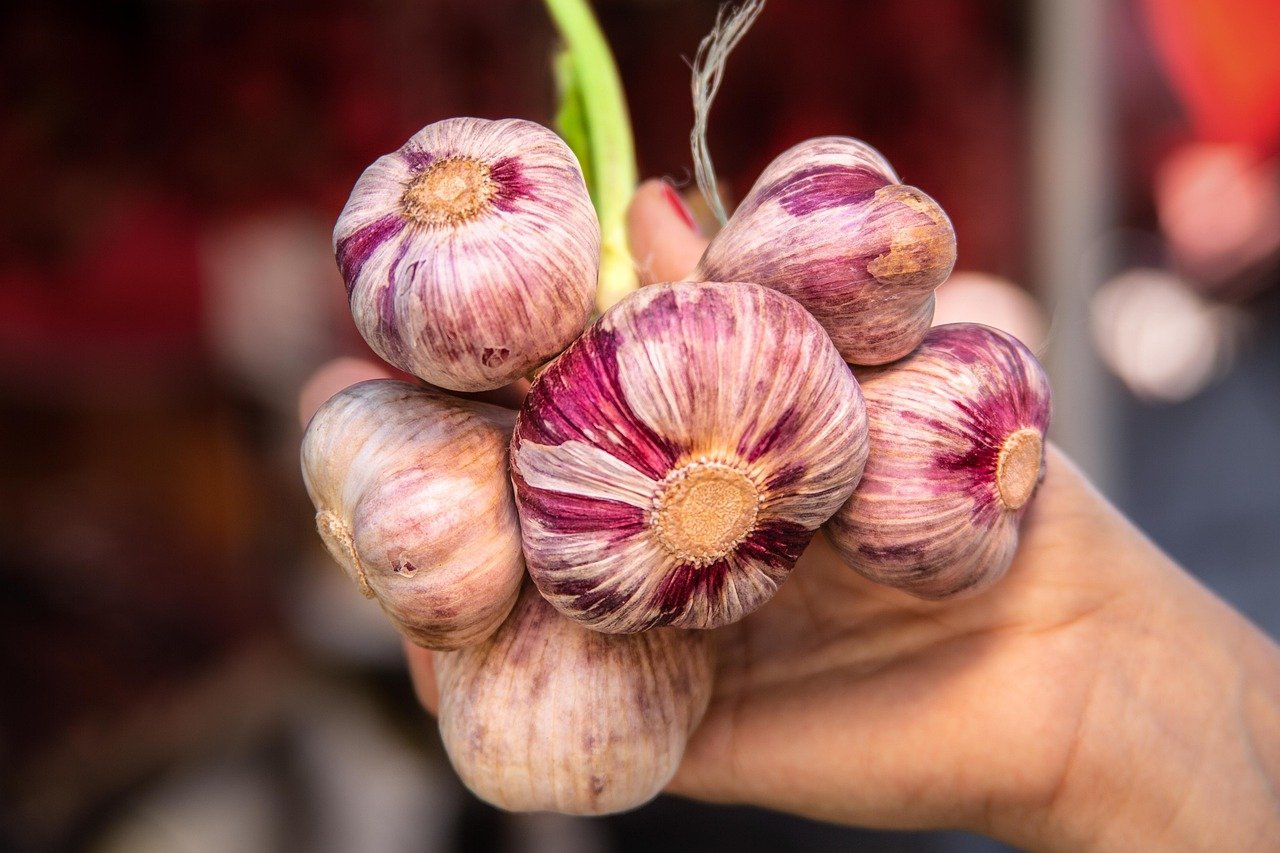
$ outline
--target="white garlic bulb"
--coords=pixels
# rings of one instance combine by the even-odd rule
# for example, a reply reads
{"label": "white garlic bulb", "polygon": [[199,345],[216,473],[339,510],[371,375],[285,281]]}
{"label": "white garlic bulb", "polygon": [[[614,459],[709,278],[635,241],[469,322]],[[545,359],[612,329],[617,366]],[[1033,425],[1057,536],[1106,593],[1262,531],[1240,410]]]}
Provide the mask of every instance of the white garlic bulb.
{"label": "white garlic bulb", "polygon": [[1027,348],[1010,335],[982,325],[963,323],[934,327],[913,355],[893,365],[858,371],[868,411],[871,452],[863,478],[850,499],[826,524],[830,541],[846,562],[868,578],[928,598],[942,598],[982,590],[1002,577],[1016,553],[1019,522],[1042,476],[1044,438],[1050,418],[1050,387],[1042,368]]}
{"label": "white garlic bulb", "polygon": [[434,656],[440,696],[439,725],[445,748],[462,781],[480,798],[511,811],[549,810],[572,814],[605,814],[637,807],[657,795],[678,769],[688,738],[699,722],[709,701],[712,679],[712,659],[706,634],[664,628],[634,635],[611,635],[591,631],[561,616],[528,584],[511,616],[492,638],[477,646]]}
{"label": "white garlic bulb", "polygon": [[846,362],[864,365],[883,364],[907,355],[923,338],[930,325],[934,304],[933,291],[948,277],[956,258],[955,235],[948,217],[933,199],[914,187],[904,185],[882,155],[862,141],[845,137],[821,137],[802,142],[777,157],[765,170],[724,228],[711,241],[694,274],[695,280],[756,282],[795,297],[823,325]]}
{"label": "white garlic bulb", "polygon": [[520,413],[512,448],[512,469],[529,572],[543,594],[560,611],[596,630],[628,633],[662,625],[710,629],[737,620],[770,599],[821,524],[846,500],[859,478],[867,452],[865,408],[856,381],[819,324],[793,299],[754,284],[680,283],[644,287],[613,307],[537,379]]}
{"label": "white garlic bulb", "polygon": [[439,392],[394,380],[361,381],[335,395],[317,411],[307,428],[302,447],[302,468],[306,488],[317,510],[316,524],[328,550],[368,597],[375,597],[400,631],[413,642],[428,648],[449,649],[479,642],[492,633],[512,609],[523,575],[518,522],[507,475],[507,451],[515,413],[495,406],[456,399]]}
{"label": "white garlic bulb", "polygon": [[599,264],[600,227],[577,162],[569,147],[549,130],[529,121],[452,118],[425,127],[398,150],[377,160],[360,176],[334,229],[334,247],[357,327],[373,349],[388,362],[437,386],[462,391],[493,389],[521,377],[562,350],[582,331],[591,313]]}

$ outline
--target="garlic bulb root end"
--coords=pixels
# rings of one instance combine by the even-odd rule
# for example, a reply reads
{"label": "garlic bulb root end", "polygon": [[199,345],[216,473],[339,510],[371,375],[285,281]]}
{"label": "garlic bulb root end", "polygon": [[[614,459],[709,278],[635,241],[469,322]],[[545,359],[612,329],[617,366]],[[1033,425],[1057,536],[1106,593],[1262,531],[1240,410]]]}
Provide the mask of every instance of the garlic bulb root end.
{"label": "garlic bulb root end", "polygon": [[674,470],[665,478],[655,499],[655,508],[649,521],[660,541],[674,557],[686,562],[705,565],[720,559],[730,552],[754,529],[762,498],[755,483],[735,468],[721,463],[699,461]]}
{"label": "garlic bulb root end", "polygon": [[1041,478],[1043,467],[1043,439],[1038,429],[1024,428],[1011,433],[1004,441],[998,455],[996,475],[997,484],[1001,499],[1007,509],[1018,510],[1029,501]]}
{"label": "garlic bulb root end", "polygon": [[436,161],[409,182],[402,198],[404,216],[422,225],[431,226],[456,226],[477,216],[487,208],[497,191],[490,167],[486,163],[471,157],[455,156]]}
{"label": "garlic bulb root end", "polygon": [[368,581],[363,564],[354,545],[353,537],[349,528],[336,514],[328,510],[320,510],[316,516],[316,528],[331,555],[346,569],[349,565],[354,571],[354,579],[360,591],[365,598],[374,598],[375,594]]}

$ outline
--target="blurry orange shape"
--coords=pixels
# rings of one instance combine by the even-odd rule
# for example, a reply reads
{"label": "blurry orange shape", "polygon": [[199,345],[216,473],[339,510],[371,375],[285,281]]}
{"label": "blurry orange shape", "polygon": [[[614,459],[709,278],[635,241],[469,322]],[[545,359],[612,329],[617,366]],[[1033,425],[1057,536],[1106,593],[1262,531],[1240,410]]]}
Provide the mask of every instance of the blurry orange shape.
{"label": "blurry orange shape", "polygon": [[1192,275],[1209,285],[1221,282],[1280,247],[1280,159],[1260,161],[1256,153],[1243,145],[1195,142],[1176,148],[1158,165],[1154,181],[1154,195],[1161,228],[1179,260]]}
{"label": "blurry orange shape", "polygon": [[1199,138],[1246,143],[1260,151],[1274,151],[1280,144],[1280,0],[1143,0],[1143,9],[1160,61],[1175,90],[1185,104]]}

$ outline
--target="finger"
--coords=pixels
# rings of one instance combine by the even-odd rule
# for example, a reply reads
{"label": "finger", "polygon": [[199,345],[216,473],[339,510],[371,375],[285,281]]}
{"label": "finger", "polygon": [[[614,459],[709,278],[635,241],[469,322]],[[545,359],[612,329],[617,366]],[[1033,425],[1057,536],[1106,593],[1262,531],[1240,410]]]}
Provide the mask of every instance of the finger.
{"label": "finger", "polygon": [[405,640],[403,643],[408,669],[417,698],[425,710],[434,716],[438,711],[439,697],[432,652]]}
{"label": "finger", "polygon": [[360,381],[377,378],[389,378],[392,374],[388,367],[364,359],[344,357],[330,361],[317,370],[299,391],[298,410],[300,421],[304,428],[321,405],[336,393]]}
{"label": "finger", "polygon": [[676,190],[670,184],[660,180],[652,179],[643,183],[637,190],[628,209],[628,235],[633,256],[644,284],[682,280],[693,271],[708,242],[700,233],[691,214]]}

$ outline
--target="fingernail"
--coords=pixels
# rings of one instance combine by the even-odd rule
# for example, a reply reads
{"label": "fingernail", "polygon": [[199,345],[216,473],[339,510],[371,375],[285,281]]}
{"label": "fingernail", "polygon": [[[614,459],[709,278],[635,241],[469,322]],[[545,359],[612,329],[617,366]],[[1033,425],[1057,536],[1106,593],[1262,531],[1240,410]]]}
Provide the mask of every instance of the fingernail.
{"label": "fingernail", "polygon": [[664,195],[671,207],[690,230],[697,234],[701,232],[690,210],[679,193],[669,184],[663,183],[663,189]]}

